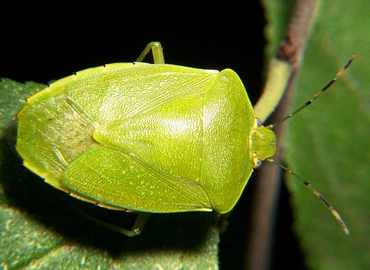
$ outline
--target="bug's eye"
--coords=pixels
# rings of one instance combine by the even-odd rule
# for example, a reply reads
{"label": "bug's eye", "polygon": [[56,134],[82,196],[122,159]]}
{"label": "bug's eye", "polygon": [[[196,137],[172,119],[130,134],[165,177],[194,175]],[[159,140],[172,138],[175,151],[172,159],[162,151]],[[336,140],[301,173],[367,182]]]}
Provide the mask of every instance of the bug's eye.
{"label": "bug's eye", "polygon": [[261,127],[262,125],[262,121],[258,118],[256,116],[256,123],[257,127]]}
{"label": "bug's eye", "polygon": [[255,168],[259,168],[262,164],[262,160],[258,159],[256,164]]}

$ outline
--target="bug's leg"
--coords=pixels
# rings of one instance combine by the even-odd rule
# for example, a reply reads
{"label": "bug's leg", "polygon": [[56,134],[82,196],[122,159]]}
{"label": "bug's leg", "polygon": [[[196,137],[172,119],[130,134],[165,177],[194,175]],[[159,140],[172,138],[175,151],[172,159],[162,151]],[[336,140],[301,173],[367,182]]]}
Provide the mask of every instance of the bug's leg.
{"label": "bug's leg", "polygon": [[135,233],[131,236],[139,235],[142,231],[146,223],[149,216],[148,214],[144,213],[139,213],[131,230],[132,233]]}
{"label": "bug's leg", "polygon": [[110,223],[105,222],[86,213],[77,207],[75,210],[80,214],[86,218],[94,222],[99,225],[116,232],[121,233],[127,236],[132,237],[140,234],[142,231],[144,227],[149,215],[145,213],[139,213],[131,230],[125,229],[116,225],[114,225]]}
{"label": "bug's leg", "polygon": [[139,62],[143,61],[143,60],[150,52],[151,51],[153,55],[154,63],[155,64],[164,64],[165,62],[163,52],[163,50],[160,42],[150,42],[139,56],[136,61]]}
{"label": "bug's leg", "polygon": [[145,213],[138,213],[138,215],[133,226],[131,230],[125,229],[121,227],[96,219],[90,216],[88,218],[100,225],[109,229],[125,235],[131,237],[139,235],[142,231],[145,225],[149,215]]}
{"label": "bug's leg", "polygon": [[226,232],[228,225],[228,219],[230,215],[230,212],[225,214],[220,214],[218,217],[218,230],[221,234],[222,233]]}

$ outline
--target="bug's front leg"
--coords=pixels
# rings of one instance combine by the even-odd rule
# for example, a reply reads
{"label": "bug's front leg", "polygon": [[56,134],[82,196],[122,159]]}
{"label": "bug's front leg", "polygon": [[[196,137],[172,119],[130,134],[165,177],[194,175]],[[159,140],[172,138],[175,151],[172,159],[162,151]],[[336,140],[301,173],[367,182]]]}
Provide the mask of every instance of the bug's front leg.
{"label": "bug's front leg", "polygon": [[163,50],[160,42],[150,42],[139,56],[136,61],[140,62],[152,51],[154,62],[154,64],[165,64],[164,56],[163,54]]}

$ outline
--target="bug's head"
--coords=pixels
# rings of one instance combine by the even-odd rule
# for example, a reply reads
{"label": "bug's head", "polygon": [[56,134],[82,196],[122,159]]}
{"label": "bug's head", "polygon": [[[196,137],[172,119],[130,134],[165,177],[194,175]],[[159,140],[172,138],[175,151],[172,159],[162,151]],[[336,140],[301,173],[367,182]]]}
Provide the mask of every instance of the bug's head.
{"label": "bug's head", "polygon": [[276,135],[272,130],[262,126],[261,121],[256,117],[256,123],[255,127],[251,130],[250,139],[250,148],[252,159],[253,167],[255,168],[259,167],[262,161],[268,158],[270,158],[275,154],[276,150]]}

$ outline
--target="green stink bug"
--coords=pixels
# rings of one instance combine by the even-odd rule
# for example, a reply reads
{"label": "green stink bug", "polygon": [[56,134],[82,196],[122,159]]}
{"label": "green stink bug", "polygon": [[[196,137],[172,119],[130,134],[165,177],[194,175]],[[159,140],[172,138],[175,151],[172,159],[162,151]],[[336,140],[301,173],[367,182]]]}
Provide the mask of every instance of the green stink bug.
{"label": "green stink bug", "polygon": [[[93,203],[105,208],[143,213],[163,213],[197,211],[215,211],[221,214],[228,213],[236,204],[248,181],[253,170],[265,159],[271,161],[276,149],[276,139],[271,127],[264,127],[255,115],[245,89],[237,74],[228,68],[222,71],[208,70],[165,64],[160,42],[150,42],[135,63],[118,63],[87,69],[56,81],[47,88],[29,97],[26,105],[18,115],[18,132],[16,149],[24,161],[24,165],[54,187],[82,200]],[[122,230],[127,235],[140,234],[145,218],[136,223],[132,231]],[[154,65],[140,62],[151,50],[153,54]],[[343,228],[347,227],[333,208],[333,212]],[[311,189],[328,207],[332,208],[316,190]],[[309,105],[311,100],[294,113]],[[325,87],[315,98],[321,95]],[[312,188],[306,181],[306,186]],[[332,83],[339,77],[339,73]]]}

